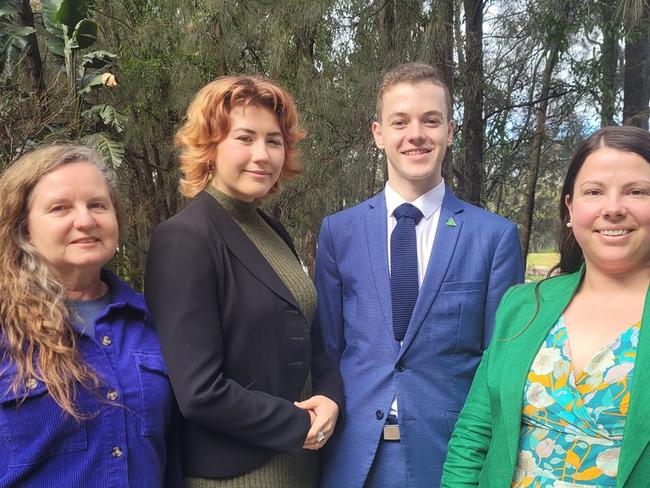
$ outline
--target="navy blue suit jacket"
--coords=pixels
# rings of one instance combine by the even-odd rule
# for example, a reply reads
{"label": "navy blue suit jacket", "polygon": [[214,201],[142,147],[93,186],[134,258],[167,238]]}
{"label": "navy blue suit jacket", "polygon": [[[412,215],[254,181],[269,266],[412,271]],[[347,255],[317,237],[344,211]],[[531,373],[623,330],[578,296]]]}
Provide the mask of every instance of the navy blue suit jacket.
{"label": "navy blue suit jacket", "polygon": [[393,336],[387,243],[387,213],[384,192],[356,206],[326,218],[321,226],[315,276],[319,297],[316,326],[329,354],[338,360],[344,384],[345,409],[334,436],[327,445],[322,488],[362,487],[370,469],[393,398],[397,395],[401,436],[411,488],[438,487],[448,441],[482,355],[490,340],[496,308],[504,291],[523,279],[523,264],[516,225],[510,221],[459,200],[447,187],[428,266],[408,330],[401,347]]}

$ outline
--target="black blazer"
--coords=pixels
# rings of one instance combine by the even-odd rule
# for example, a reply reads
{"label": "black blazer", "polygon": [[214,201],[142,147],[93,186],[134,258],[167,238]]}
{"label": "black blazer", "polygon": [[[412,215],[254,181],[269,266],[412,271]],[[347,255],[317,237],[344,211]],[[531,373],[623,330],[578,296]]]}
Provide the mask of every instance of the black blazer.
{"label": "black blazer", "polygon": [[[160,224],[152,234],[145,279],[145,297],[158,333],[174,391],[182,416],[181,427],[184,475],[211,478],[230,477],[250,471],[278,453],[300,450],[310,426],[309,413],[294,406],[292,402],[298,400],[311,366],[314,394],[322,394],[342,405],[342,389],[338,367],[325,354],[315,335],[312,340],[309,324],[292,295],[263,256],[235,222],[210,194],[203,192],[176,216]],[[275,220],[261,212],[262,216],[296,253],[286,230]]]}

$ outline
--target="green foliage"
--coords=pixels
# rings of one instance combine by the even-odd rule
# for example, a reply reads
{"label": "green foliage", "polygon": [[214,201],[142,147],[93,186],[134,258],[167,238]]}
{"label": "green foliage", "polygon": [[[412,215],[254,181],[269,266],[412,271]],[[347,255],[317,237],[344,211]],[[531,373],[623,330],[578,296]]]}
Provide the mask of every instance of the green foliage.
{"label": "green foliage", "polygon": [[13,67],[17,65],[20,59],[21,53],[27,44],[26,37],[31,34],[35,34],[35,28],[27,26],[19,26],[15,25],[15,18],[18,14],[19,0],[0,0],[0,73],[5,75],[13,70]]}
{"label": "green foliage", "polygon": [[82,19],[75,27],[71,39],[71,48],[85,49],[93,45],[97,41],[98,23],[88,19]]}
{"label": "green foliage", "polygon": [[102,104],[98,104],[83,112],[82,116],[90,120],[96,119],[100,121],[104,126],[109,127],[117,133],[122,133],[128,121],[128,117],[125,115],[117,111],[112,105]]}
{"label": "green foliage", "polygon": [[[118,268],[137,285],[141,282],[149,236],[155,224],[177,212],[184,203],[178,192],[178,163],[173,138],[196,91],[219,75],[246,73],[272,77],[288,89],[296,99],[302,124],[310,134],[301,146],[303,175],[264,204],[288,226],[306,263],[311,266],[317,232],[324,215],[355,204],[381,189],[386,181],[386,162],[371,138],[376,88],[382,72],[401,62],[416,60],[437,64],[454,63],[455,119],[463,121],[462,89],[477,77],[460,69],[465,41],[463,2],[399,0],[270,0],[249,2],[220,0],[41,0],[43,29],[37,28],[40,45],[47,45],[48,96],[34,97],[16,71],[12,73],[11,84],[0,84],[0,123],[3,162],[25,148],[51,138],[78,138],[99,148],[117,169],[129,222],[122,232]],[[538,0],[486,1],[483,46],[485,140],[481,204],[516,221],[520,221],[545,61],[550,45],[559,47],[560,57],[550,85],[548,115],[544,130],[531,249],[552,250],[557,232],[558,190],[571,153],[578,141],[598,126],[602,101],[609,96],[620,120],[622,62],[612,63],[619,71],[608,84],[601,83],[605,62],[602,58],[603,32],[609,28],[615,37],[638,36],[639,26],[625,28],[623,0]],[[18,5],[18,0],[0,0],[0,38],[4,47],[14,17],[7,5]],[[439,51],[443,27],[453,27],[456,51],[449,61]],[[603,1],[611,3],[617,13],[609,23],[601,11]],[[443,5],[455,9],[451,26],[444,24]],[[463,142],[457,137],[451,155],[457,159]],[[110,72],[118,86],[104,85]]]}
{"label": "green foliage", "polygon": [[57,4],[56,12],[53,19],[60,25],[65,26],[69,29],[75,29],[81,21],[87,17],[88,11],[88,2],[84,0],[55,0],[51,3]]}
{"label": "green foliage", "polygon": [[117,61],[118,57],[116,54],[107,51],[101,50],[97,50],[84,54],[81,65],[85,69],[99,69],[106,68],[112,65]]}
{"label": "green foliage", "polygon": [[82,143],[96,148],[110,163],[115,169],[119,168],[124,160],[124,147],[122,144],[112,140],[109,134],[99,132],[97,133],[90,134],[81,138]]}

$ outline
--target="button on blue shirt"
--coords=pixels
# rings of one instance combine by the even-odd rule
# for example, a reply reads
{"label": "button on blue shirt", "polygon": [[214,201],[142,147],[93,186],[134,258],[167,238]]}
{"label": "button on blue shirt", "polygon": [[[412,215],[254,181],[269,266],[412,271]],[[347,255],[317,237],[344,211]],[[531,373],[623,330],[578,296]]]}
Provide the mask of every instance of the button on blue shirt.
{"label": "button on blue shirt", "polygon": [[[77,335],[77,346],[83,358],[100,378],[101,384],[97,392],[78,387],[76,404],[88,418],[79,422],[61,410],[48,394],[44,384],[34,378],[28,379],[16,396],[10,389],[17,369],[4,357],[0,361],[0,487],[100,487],[105,488],[181,486],[182,482],[175,446],[171,445],[166,437],[173,406],[173,396],[156,336],[141,295],[109,271],[103,270],[102,279],[110,287],[111,303],[94,319],[95,336]],[[25,394],[25,402],[19,404]]]}

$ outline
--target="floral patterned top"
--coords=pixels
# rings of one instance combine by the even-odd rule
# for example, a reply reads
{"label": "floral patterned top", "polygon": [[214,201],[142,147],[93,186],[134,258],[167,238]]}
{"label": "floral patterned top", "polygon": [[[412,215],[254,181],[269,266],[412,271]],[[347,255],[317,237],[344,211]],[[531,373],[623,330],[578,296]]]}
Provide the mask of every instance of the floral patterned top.
{"label": "floral patterned top", "polygon": [[621,444],[630,397],[630,384],[636,356],[640,323],[635,324],[597,352],[576,377],[571,363],[568,338],[564,319],[562,316],[551,330],[536,357],[527,378],[524,394],[519,456],[511,488],[573,488],[598,488],[615,486]]}

